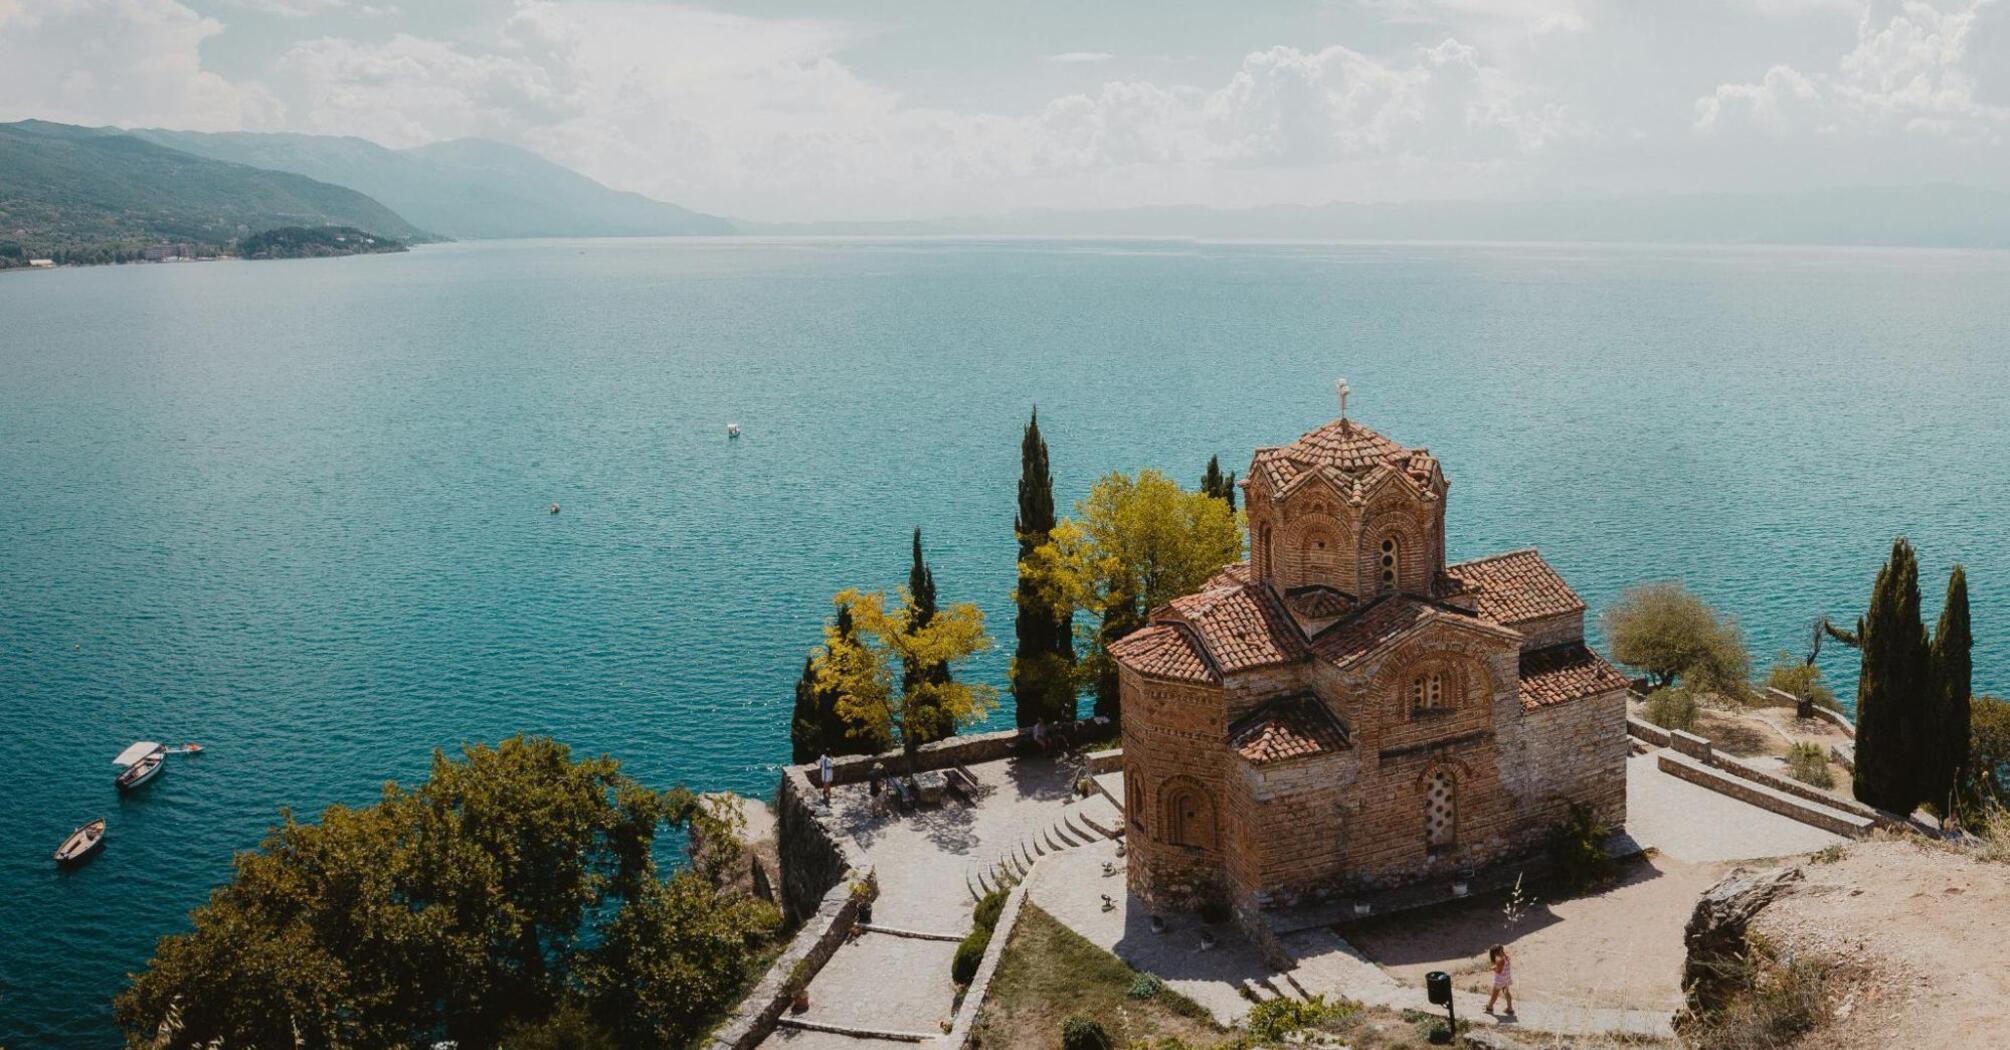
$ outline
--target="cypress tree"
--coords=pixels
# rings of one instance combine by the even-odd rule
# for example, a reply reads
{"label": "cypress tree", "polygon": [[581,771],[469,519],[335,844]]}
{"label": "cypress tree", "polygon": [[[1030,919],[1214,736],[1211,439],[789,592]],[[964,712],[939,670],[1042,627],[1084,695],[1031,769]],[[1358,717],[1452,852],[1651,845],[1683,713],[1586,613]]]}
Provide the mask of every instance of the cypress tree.
{"label": "cypress tree", "polygon": [[1908,540],[1901,536],[1894,541],[1891,556],[1878,573],[1868,608],[1857,629],[1863,659],[1858,691],[1858,730],[1853,788],[1857,800],[1900,814],[1910,814],[1922,799],[1920,770],[1933,738],[1926,727],[1937,701],[1932,695],[1931,655],[1921,620],[1916,557]]}
{"label": "cypress tree", "polygon": [[800,764],[815,760],[822,751],[822,734],[819,713],[820,691],[817,687],[813,657],[806,655],[803,671],[795,688],[795,700],[790,729],[793,764]]}
{"label": "cypress tree", "polygon": [[[912,630],[927,626],[934,618],[939,609],[936,587],[932,573],[923,556],[921,529],[917,526],[913,532],[912,559],[907,587],[912,599],[907,627]],[[951,673],[946,663],[922,667],[909,662],[904,665],[901,687],[907,693],[923,682],[945,684],[951,681]],[[953,718],[914,718],[912,723],[914,743],[928,743],[954,734],[956,730]]]}
{"label": "cypress tree", "polygon": [[1952,808],[1951,797],[1969,757],[1970,703],[1972,688],[1971,633],[1965,570],[1956,563],[1949,578],[1946,599],[1932,639],[1932,668],[1934,677],[1931,761],[1922,766],[1921,796],[1946,812]]}
{"label": "cypress tree", "polygon": [[1200,485],[1200,490],[1203,494],[1224,500],[1232,511],[1236,505],[1235,489],[1237,478],[1236,472],[1222,473],[1217,456],[1211,456]]}
{"label": "cypress tree", "polygon": [[1024,727],[1044,719],[1073,720],[1076,706],[1072,675],[1074,660],[1072,615],[1058,614],[1035,598],[1027,577],[1027,561],[1035,549],[1049,541],[1056,521],[1047,446],[1039,431],[1036,408],[1022,436],[1022,466],[1014,528],[1018,544],[1019,580],[1015,626],[1016,647],[1010,676],[1017,724]]}

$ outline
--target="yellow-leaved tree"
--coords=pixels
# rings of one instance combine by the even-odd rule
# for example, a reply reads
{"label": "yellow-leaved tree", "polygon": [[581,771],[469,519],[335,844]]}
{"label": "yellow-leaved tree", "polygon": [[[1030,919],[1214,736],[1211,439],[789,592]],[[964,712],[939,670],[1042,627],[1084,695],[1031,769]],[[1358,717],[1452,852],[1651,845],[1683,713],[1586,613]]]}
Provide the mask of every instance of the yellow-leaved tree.
{"label": "yellow-leaved tree", "polygon": [[1201,492],[1188,492],[1159,471],[1143,470],[1134,478],[1117,472],[1104,476],[1076,506],[1076,517],[1060,521],[1049,540],[1029,556],[1020,587],[1058,612],[1068,614],[1084,610],[1099,614],[1096,623],[1077,618],[1079,684],[1095,688],[1097,715],[1118,716],[1116,667],[1107,652],[1107,644],[1144,625],[1150,610],[1193,590],[1244,554],[1243,517],[1220,498]]}
{"label": "yellow-leaved tree", "polygon": [[942,607],[917,626],[912,595],[901,587],[896,608],[890,608],[884,592],[849,589],[833,597],[835,607],[849,610],[853,633],[851,644],[825,646],[812,661],[819,687],[835,693],[837,714],[853,727],[853,735],[898,743],[911,772],[914,752],[922,743],[946,737],[949,729],[978,722],[996,705],[996,690],[992,686],[930,676],[902,676],[903,667],[954,666],[991,647],[982,611],[969,602]]}

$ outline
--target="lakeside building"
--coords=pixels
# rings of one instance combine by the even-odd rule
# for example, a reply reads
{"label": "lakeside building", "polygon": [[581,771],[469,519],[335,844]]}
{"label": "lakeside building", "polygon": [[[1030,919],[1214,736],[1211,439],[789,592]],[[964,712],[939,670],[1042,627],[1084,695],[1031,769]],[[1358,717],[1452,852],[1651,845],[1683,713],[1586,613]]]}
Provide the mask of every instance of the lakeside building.
{"label": "lakeside building", "polygon": [[1573,803],[1588,803],[1608,824],[1623,824],[1626,806],[1626,681],[1583,641],[1584,603],[1534,549],[1446,564],[1445,510],[1450,484],[1438,460],[1346,418],[1342,417],[1282,447],[1257,449],[1244,482],[1252,556],[1152,613],[1149,624],[1110,646],[1119,667],[1130,890],[1155,909],[1228,904],[1246,926],[1260,921],[1261,912],[1473,871],[1541,848]]}

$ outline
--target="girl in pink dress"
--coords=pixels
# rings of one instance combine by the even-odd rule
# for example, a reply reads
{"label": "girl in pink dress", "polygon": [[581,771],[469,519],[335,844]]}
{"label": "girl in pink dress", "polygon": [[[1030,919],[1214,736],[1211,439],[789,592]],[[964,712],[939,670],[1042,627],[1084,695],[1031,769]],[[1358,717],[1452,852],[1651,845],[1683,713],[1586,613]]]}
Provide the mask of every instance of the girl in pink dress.
{"label": "girl in pink dress", "polygon": [[1488,950],[1493,973],[1492,990],[1486,1008],[1486,1013],[1493,1014],[1496,1000],[1505,995],[1506,1009],[1503,1016],[1513,1017],[1515,1013],[1512,991],[1512,977],[1511,958],[1503,945],[1495,944]]}

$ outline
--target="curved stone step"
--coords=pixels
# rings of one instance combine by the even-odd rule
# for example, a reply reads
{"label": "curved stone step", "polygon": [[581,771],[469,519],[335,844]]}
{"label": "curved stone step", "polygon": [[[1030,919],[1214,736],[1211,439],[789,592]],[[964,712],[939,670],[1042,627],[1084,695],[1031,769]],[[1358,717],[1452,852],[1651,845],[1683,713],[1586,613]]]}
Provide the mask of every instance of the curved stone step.
{"label": "curved stone step", "polygon": [[1049,832],[1061,843],[1067,848],[1075,848],[1083,842],[1069,833],[1074,829],[1068,824],[1065,814],[1049,828]]}

